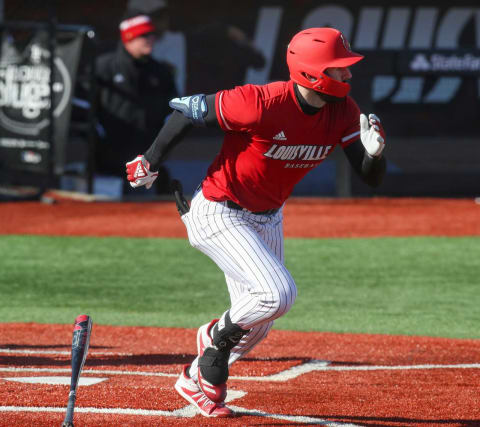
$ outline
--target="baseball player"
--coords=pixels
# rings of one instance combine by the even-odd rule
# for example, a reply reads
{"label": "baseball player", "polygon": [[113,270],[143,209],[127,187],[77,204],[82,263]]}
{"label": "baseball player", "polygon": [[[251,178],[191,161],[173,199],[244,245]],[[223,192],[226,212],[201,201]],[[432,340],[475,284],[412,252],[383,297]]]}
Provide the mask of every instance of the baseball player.
{"label": "baseball player", "polygon": [[364,58],[352,51],[347,40],[340,31],[332,28],[311,28],[297,33],[288,45],[286,57],[291,80],[259,85],[246,85],[208,95],[200,94],[171,100],[170,106],[175,110],[147,152],[127,164],[127,177],[132,187],[151,186],[156,177],[156,171],[166,154],[192,126],[219,127],[225,132],[221,150],[208,169],[206,176],[194,194],[190,206],[186,203],[177,204],[188,233],[190,244],[210,257],[224,272],[232,305],[220,317],[200,327],[197,333],[198,357],[189,365],[185,366],[175,386],[179,394],[198,408],[202,415],[210,417],[228,417],[234,414],[225,404],[229,366],[249,352],[266,337],[275,320],[289,311],[295,301],[297,290],[294,280],[284,264],[284,247],[281,210],[296,184],[340,146],[353,168],[365,182],[372,186],[379,185],[385,173],[386,161],[383,155],[385,135],[379,119],[375,114],[364,115],[352,98],[348,96],[350,88],[348,81],[352,76],[349,68]]}

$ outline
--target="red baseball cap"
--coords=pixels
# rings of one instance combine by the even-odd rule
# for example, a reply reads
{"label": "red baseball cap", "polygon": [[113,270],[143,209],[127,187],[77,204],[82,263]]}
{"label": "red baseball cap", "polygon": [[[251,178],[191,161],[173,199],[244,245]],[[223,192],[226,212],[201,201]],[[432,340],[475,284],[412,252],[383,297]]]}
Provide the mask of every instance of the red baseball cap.
{"label": "red baseball cap", "polygon": [[156,30],[150,18],[146,15],[139,15],[123,20],[119,26],[121,38],[123,43],[125,43],[135,38],[145,34],[152,33]]}

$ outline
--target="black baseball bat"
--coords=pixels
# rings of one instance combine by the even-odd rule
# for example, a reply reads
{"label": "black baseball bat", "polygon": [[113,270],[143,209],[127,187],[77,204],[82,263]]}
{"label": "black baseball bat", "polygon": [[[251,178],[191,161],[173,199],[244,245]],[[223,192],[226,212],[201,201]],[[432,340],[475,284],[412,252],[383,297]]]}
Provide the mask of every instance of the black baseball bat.
{"label": "black baseball bat", "polygon": [[82,370],[85,362],[88,350],[92,326],[92,319],[87,315],[78,315],[75,320],[73,333],[71,357],[71,366],[72,370],[71,375],[71,382],[66,414],[61,427],[74,427],[73,419],[77,388],[80,376]]}

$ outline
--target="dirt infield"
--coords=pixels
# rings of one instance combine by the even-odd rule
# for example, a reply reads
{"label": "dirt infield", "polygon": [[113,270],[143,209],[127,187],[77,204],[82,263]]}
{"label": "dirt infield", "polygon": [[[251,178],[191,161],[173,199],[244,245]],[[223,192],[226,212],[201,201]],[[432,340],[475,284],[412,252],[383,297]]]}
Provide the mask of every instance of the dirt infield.
{"label": "dirt infield", "polygon": [[[393,199],[383,198],[361,199],[303,199],[291,199],[285,206],[285,237],[363,237],[427,235],[436,236],[473,236],[480,235],[480,206],[472,199],[419,199],[409,198]],[[172,202],[142,203],[95,203],[73,202],[63,200],[53,205],[31,202],[0,204],[0,234],[33,234],[99,236],[157,237],[186,237],[185,229]]]}
{"label": "dirt infield", "polygon": [[[248,357],[232,366],[229,384],[229,405],[237,411],[237,418],[227,420],[202,418],[174,391],[173,386],[182,365],[194,359],[195,351],[195,330],[104,326],[94,324],[89,353],[77,395],[76,426],[198,426],[320,425],[343,426],[480,426],[480,362],[480,341],[433,338],[321,333],[299,333],[273,330],[265,342]],[[60,426],[68,397],[71,338],[72,325],[12,324],[0,324],[0,426]]]}

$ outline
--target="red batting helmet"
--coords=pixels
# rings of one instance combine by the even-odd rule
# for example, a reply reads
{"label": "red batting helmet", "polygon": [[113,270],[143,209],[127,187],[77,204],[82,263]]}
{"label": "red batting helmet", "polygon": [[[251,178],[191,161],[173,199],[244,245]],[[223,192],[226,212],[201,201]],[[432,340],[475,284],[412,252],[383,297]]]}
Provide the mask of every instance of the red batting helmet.
{"label": "red batting helmet", "polygon": [[292,39],[287,48],[287,62],[290,74],[290,78],[299,85],[306,87],[325,94],[341,98],[345,97],[351,89],[348,83],[338,81],[326,75],[324,72],[327,68],[338,68],[348,67],[360,61],[364,57],[352,51],[347,40],[340,31],[332,28],[310,28],[297,33]]}

